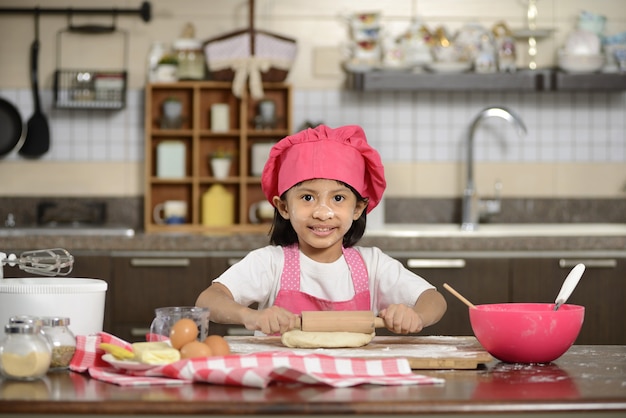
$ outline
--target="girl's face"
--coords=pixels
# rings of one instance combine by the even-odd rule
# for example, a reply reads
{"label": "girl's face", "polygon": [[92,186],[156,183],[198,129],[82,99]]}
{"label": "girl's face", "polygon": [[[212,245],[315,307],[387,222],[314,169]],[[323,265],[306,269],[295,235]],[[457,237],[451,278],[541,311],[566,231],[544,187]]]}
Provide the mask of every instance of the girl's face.
{"label": "girl's face", "polygon": [[359,218],[366,207],[366,202],[358,201],[356,195],[347,187],[340,182],[334,180],[320,179],[316,179],[303,182],[286,191],[285,200],[281,200],[278,196],[274,197],[274,203],[282,217],[290,221],[298,237],[299,245],[302,252],[314,260],[322,262],[333,262],[341,256],[343,238],[350,228],[353,222]]}

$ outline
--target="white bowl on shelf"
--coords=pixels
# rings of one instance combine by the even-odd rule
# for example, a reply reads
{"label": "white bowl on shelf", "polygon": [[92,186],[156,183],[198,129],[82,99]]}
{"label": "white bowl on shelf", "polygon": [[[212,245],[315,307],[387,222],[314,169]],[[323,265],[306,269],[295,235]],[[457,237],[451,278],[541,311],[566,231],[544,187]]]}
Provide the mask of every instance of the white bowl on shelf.
{"label": "white bowl on shelf", "polygon": [[571,73],[591,73],[599,71],[604,66],[605,58],[603,54],[573,54],[564,52],[560,52],[558,58],[558,67],[564,71]]}

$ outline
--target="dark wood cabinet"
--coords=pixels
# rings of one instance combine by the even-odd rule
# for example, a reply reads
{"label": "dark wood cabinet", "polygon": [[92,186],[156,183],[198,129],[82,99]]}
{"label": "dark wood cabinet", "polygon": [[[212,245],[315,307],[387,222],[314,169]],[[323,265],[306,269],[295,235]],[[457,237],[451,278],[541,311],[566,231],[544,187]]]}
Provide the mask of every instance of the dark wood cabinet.
{"label": "dark wood cabinet", "polygon": [[585,306],[585,320],[576,344],[626,344],[626,326],[622,323],[626,315],[626,259],[606,257],[585,258],[565,257],[563,258],[524,258],[512,259],[511,280],[513,302],[554,302],[564,280],[571,268],[578,263],[585,263],[586,269],[578,285],[566,303]]}
{"label": "dark wood cabinet", "polygon": [[[437,287],[446,299],[449,308],[440,322],[424,330],[420,335],[473,335],[467,307],[442,287],[446,282],[475,304],[510,302],[553,302],[566,276],[576,263],[586,264],[585,274],[567,302],[585,306],[585,323],[575,344],[626,344],[626,329],[621,322],[626,316],[626,258],[589,255],[574,257],[568,254],[528,255],[480,252],[476,254],[450,254],[446,258],[438,254],[432,258],[427,252],[414,255],[389,253],[411,270]],[[165,253],[147,251],[123,253],[96,252],[74,253],[75,263],[70,277],[96,278],[108,282],[103,330],[131,342],[143,341],[153,319],[155,308],[170,306],[192,306],[201,292],[217,277],[247,254],[241,251],[219,252]],[[222,335],[250,335],[250,331],[239,325],[219,324],[211,322],[208,333]],[[15,268],[5,267],[5,277],[31,277],[34,275]],[[377,334],[388,335],[385,330],[377,330]]]}
{"label": "dark wood cabinet", "polygon": [[431,283],[442,293],[446,300],[448,307],[445,315],[438,323],[423,330],[420,335],[473,335],[469,319],[468,307],[443,288],[443,284],[447,283],[475,304],[503,302],[509,299],[509,260],[496,258],[416,258],[398,258],[405,266]]}
{"label": "dark wood cabinet", "polygon": [[113,275],[114,279],[112,292],[107,295],[112,304],[113,316],[112,332],[119,337],[131,342],[138,341],[145,341],[145,337],[154,318],[156,308],[171,306],[194,306],[198,294],[210,284],[205,256],[190,256],[184,255],[166,256],[152,255],[142,256],[113,256],[112,261]]}

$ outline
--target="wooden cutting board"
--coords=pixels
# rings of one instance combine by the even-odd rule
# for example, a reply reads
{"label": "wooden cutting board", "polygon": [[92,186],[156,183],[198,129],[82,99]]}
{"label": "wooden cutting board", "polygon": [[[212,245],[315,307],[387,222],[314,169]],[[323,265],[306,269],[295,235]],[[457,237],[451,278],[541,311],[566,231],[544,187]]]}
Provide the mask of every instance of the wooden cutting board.
{"label": "wooden cutting board", "polygon": [[475,337],[425,336],[376,336],[368,345],[358,348],[295,349],[284,346],[278,336],[261,337],[247,336],[227,336],[227,340],[233,353],[243,354],[256,353],[266,351],[290,351],[302,354],[314,353],[342,357],[365,358],[392,358],[403,357],[407,359],[412,369],[475,369],[480,364],[484,364],[493,360],[492,356],[484,350]]}

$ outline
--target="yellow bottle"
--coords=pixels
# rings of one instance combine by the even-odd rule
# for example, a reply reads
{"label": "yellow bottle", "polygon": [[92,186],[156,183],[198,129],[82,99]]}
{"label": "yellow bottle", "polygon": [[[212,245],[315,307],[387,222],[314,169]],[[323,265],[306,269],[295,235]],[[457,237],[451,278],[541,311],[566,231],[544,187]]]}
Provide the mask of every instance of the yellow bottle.
{"label": "yellow bottle", "polygon": [[222,184],[214,184],[203,194],[202,201],[202,224],[205,226],[226,226],[234,224],[234,195],[226,189]]}

